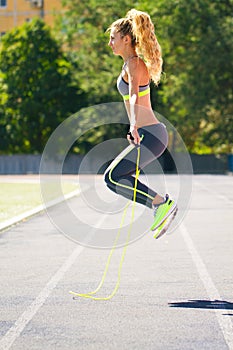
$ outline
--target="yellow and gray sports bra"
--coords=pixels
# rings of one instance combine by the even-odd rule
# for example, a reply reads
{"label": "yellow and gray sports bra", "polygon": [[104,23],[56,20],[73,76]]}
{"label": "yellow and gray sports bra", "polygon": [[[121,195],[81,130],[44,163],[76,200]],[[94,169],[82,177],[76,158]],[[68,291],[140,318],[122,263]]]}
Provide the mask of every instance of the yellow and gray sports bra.
{"label": "yellow and gray sports bra", "polygon": [[[129,100],[129,83],[126,82],[123,78],[121,73],[118,78],[117,81],[117,88],[120,93],[123,97],[124,101]],[[150,86],[148,83],[147,85],[139,86],[139,91],[138,95],[141,97],[142,96],[144,96],[150,93]]]}
{"label": "yellow and gray sports bra", "polygon": [[[123,97],[124,101],[129,100],[130,96],[129,95],[129,83],[126,82],[123,77],[121,72],[117,80],[117,88],[120,93]],[[138,95],[141,97],[142,96],[144,96],[150,93],[150,87],[149,82],[147,85],[139,86],[139,91]],[[137,56],[131,56],[124,64],[121,71],[124,71],[128,63],[129,59],[136,57],[139,57]]]}

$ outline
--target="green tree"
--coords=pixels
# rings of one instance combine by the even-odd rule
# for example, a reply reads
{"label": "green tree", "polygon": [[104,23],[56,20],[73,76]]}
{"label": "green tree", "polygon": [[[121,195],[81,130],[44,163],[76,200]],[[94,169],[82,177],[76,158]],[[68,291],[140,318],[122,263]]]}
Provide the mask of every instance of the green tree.
{"label": "green tree", "polygon": [[163,36],[165,43],[165,70],[167,74],[167,80],[161,92],[161,99],[169,110],[168,115],[181,133],[189,149],[196,152],[218,152],[230,150],[233,137],[233,78],[232,74],[233,68],[233,44],[232,37],[233,33],[232,18],[233,0],[192,0],[188,1],[182,0],[173,1],[167,0],[160,8],[164,29]]}
{"label": "green tree", "polygon": [[232,93],[233,81],[233,44],[232,37],[233,31],[232,20],[233,0],[159,0],[155,3],[148,0],[139,0],[135,2],[127,0],[119,0],[112,5],[108,0],[89,0],[85,2],[78,0],[63,0],[68,10],[62,17],[61,25],[64,42],[72,52],[77,63],[78,73],[82,89],[88,93],[89,104],[122,100],[116,90],[116,79],[122,64],[118,57],[114,57],[107,45],[108,37],[105,32],[109,25],[116,19],[125,15],[128,10],[133,7],[149,13],[155,25],[156,33],[161,44],[163,51],[165,77],[162,81],[158,89],[152,86],[152,101],[154,109],[169,119],[178,129],[190,151],[197,152],[218,152],[230,150],[233,137],[232,118],[233,112]]}
{"label": "green tree", "polygon": [[66,10],[60,19],[60,29],[63,34],[63,39],[65,44],[73,53],[73,57],[76,57],[77,64],[78,68],[77,72],[80,80],[82,89],[88,93],[90,104],[102,103],[116,101],[122,101],[116,89],[116,78],[122,65],[122,60],[112,54],[110,47],[108,47],[109,35],[106,31],[110,24],[120,16],[124,16],[126,11],[133,6],[132,0],[119,0],[113,4],[107,0],[90,0],[86,1],[76,0],[63,0],[63,4],[66,6]]}
{"label": "green tree", "polygon": [[[122,102],[122,98],[119,95],[116,88],[116,79],[122,65],[122,60],[112,54],[110,46],[108,48],[109,35],[106,31],[110,24],[120,16],[124,16],[126,11],[132,6],[132,1],[126,0],[120,0],[113,5],[107,0],[90,0],[85,2],[78,0],[64,0],[63,3],[66,7],[65,13],[58,19],[58,29],[61,34],[61,39],[66,50],[69,51],[76,65],[75,75],[79,81],[81,89],[88,95],[88,106],[117,101]],[[96,144],[112,137],[118,137],[127,133],[127,127],[115,124],[113,125],[107,125],[91,130],[81,138],[78,143],[73,146],[73,150],[79,153],[84,153],[90,150]],[[85,122],[91,126],[93,117],[88,110],[85,114]]]}
{"label": "green tree", "polygon": [[73,79],[73,73],[74,65],[67,55],[63,53],[58,43],[54,38],[49,29],[40,18],[17,28],[5,35],[2,39],[0,50],[0,60],[1,64],[0,73],[0,107],[1,121],[0,125],[1,145],[1,152],[16,153],[29,153],[42,152],[45,144],[49,136],[59,123],[72,113],[77,111],[81,104],[85,103],[85,94],[77,87],[78,81]]}

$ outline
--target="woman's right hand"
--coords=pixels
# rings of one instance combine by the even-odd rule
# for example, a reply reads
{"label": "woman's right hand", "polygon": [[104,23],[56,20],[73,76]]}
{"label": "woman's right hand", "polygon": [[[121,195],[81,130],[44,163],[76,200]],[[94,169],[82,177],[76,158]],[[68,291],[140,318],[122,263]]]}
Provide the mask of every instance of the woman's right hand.
{"label": "woman's right hand", "polygon": [[140,143],[141,139],[139,134],[138,133],[137,129],[135,128],[132,133],[130,130],[127,134],[127,138],[130,143],[132,144],[132,143],[136,145],[140,145]]}
{"label": "woman's right hand", "polygon": [[127,134],[127,140],[128,140],[130,144],[134,143],[134,138],[131,132],[129,131]]}

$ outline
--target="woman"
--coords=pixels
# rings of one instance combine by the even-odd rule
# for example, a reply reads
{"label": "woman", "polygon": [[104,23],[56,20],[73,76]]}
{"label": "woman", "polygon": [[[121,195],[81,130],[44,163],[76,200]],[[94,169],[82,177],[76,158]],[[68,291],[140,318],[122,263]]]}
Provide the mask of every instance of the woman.
{"label": "woman", "polygon": [[[129,142],[135,145],[127,147],[105,172],[105,180],[108,187],[115,192],[127,198],[133,199],[135,179],[134,175],[135,173],[137,154],[137,147],[140,147],[140,155],[139,168],[142,169],[163,153],[167,146],[168,140],[168,135],[165,125],[159,122],[155,116],[152,109],[150,99],[150,83],[151,79],[157,86],[160,79],[162,68],[162,64],[161,49],[154,32],[154,27],[149,15],[146,13],[132,9],[127,13],[126,17],[113,22],[109,28],[110,38],[108,45],[112,48],[114,54],[121,56],[124,61],[121,73],[117,81],[117,86],[120,93],[123,97],[130,123],[130,129],[127,135]],[[136,202],[140,203],[154,210],[154,220],[150,230],[155,230],[162,227],[168,216],[175,213],[177,209],[176,203],[166,195],[165,197],[157,193],[138,180],[136,191]]]}

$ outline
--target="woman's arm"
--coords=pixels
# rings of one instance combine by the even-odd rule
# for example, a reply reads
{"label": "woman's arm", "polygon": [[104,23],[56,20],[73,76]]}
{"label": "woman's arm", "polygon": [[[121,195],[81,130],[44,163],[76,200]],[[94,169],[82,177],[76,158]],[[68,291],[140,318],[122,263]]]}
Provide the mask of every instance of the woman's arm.
{"label": "woman's arm", "polygon": [[127,69],[128,76],[129,90],[129,110],[130,128],[130,132],[132,135],[134,139],[134,143],[136,144],[140,144],[140,137],[137,131],[137,117],[138,101],[139,97],[138,95],[139,91],[140,75],[140,65],[139,58],[134,58],[129,61]]}

